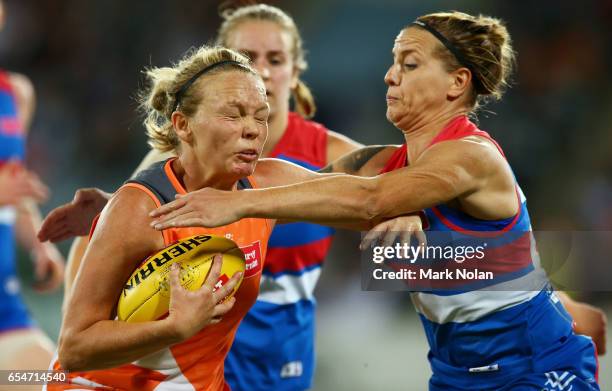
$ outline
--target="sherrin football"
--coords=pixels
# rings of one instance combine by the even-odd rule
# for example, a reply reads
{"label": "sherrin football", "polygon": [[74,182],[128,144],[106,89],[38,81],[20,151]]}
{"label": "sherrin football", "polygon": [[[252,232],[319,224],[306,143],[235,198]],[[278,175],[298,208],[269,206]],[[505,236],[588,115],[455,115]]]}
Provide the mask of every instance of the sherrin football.
{"label": "sherrin football", "polygon": [[[170,287],[169,275],[172,263],[180,264],[180,282],[183,287],[190,290],[197,290],[202,286],[211,268],[214,255],[219,253],[223,256],[223,261],[219,279],[215,285],[215,289],[221,288],[236,272],[245,272],[245,261],[244,254],[232,240],[223,237],[208,235],[196,235],[181,240],[148,257],[132,274],[124,287],[117,305],[117,316],[119,320],[130,322],[141,322],[162,319],[169,311]],[[228,297],[232,296],[238,289],[243,279],[241,279]]]}

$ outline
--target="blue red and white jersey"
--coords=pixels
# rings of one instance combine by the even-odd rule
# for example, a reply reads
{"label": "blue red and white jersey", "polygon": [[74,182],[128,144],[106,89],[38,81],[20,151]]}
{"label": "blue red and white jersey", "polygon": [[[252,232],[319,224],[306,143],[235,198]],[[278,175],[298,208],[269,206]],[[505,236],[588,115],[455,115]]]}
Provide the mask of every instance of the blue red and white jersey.
{"label": "blue red and white jersey", "polygon": [[[13,206],[0,206],[0,332],[12,329],[30,326],[31,322],[24,305],[19,296],[20,290],[15,268],[14,227],[17,212]],[[11,164],[13,169],[19,169],[25,159],[25,134],[20,122],[15,95],[8,72],[0,70],[0,168],[8,168],[7,164]]]}
{"label": "blue red and white jersey", "polygon": [[[576,368],[576,374],[592,385],[595,381],[596,364],[592,342],[585,337],[573,335],[571,318],[548,287],[548,281],[540,265],[524,194],[516,183],[518,213],[510,218],[498,220],[481,220],[443,204],[425,209],[428,245],[432,247],[431,237],[456,245],[464,243],[493,243],[483,251],[486,260],[477,266],[480,271],[492,271],[494,278],[481,281],[465,280],[458,282],[453,280],[429,281],[428,289],[413,291],[410,296],[423,324],[430,348],[429,358],[434,374],[430,383],[430,390],[447,389],[452,385],[458,389],[497,389],[524,374],[548,372],[564,368]],[[451,121],[432,141],[429,147],[437,143],[472,136],[484,138],[496,146],[503,157],[503,151],[488,133],[478,129],[465,115]],[[405,143],[389,160],[382,173],[407,166],[407,147]],[[465,260],[460,266],[473,270],[476,266]],[[565,361],[558,356],[567,354]]]}
{"label": "blue red and white jersey", "polygon": [[[300,390],[310,388],[314,371],[314,338],[316,302],[314,296],[314,290],[320,276],[322,264],[331,244],[333,229],[315,224],[301,222],[275,226],[269,241],[268,251],[261,279],[260,293],[255,304],[243,320],[237,332],[236,338],[225,363],[226,379],[234,390]],[[287,129],[269,156],[289,161],[311,170],[317,170],[327,165],[327,129],[319,124],[305,119],[295,113],[289,113]]]}

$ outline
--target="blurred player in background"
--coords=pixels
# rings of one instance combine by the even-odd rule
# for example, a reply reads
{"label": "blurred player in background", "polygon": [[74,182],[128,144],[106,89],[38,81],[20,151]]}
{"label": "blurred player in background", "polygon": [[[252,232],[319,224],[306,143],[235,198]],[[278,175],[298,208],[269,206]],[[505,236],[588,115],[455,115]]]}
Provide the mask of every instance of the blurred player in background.
{"label": "blurred player in background", "polygon": [[[54,245],[39,242],[36,235],[40,225],[40,214],[35,203],[45,200],[47,196],[47,189],[34,174],[28,171],[24,166],[27,131],[33,115],[35,103],[34,91],[31,83],[25,76],[0,70],[0,347],[0,369],[46,369],[53,350],[53,344],[35,325],[20,295],[20,284],[17,278],[15,243],[19,243],[31,254],[34,265],[36,283],[34,287],[37,291],[42,292],[53,290],[61,284],[63,277],[63,258]],[[0,0],[0,29],[4,24],[4,3]]]}

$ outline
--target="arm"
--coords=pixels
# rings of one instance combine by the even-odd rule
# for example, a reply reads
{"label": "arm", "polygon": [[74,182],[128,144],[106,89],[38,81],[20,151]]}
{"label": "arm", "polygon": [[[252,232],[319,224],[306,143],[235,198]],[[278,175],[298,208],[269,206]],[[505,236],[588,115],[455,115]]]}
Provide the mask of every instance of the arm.
{"label": "arm", "polygon": [[564,292],[556,291],[557,295],[566,309],[572,317],[575,323],[575,333],[590,336],[595,344],[599,355],[604,355],[606,352],[606,333],[607,321],[605,313],[601,310],[588,304],[576,301],[572,299]]}
{"label": "arm", "polygon": [[[169,204],[183,206],[190,204],[181,211],[173,212],[169,216],[164,216],[165,226],[170,226],[174,224],[173,219],[178,213],[182,215],[176,226],[199,226],[208,224],[201,217],[199,212],[207,208],[206,203],[216,204],[216,207],[210,210],[214,215],[215,224],[226,225],[241,218],[233,214],[236,208],[225,209],[225,204],[236,197],[241,198],[239,193],[252,192],[250,190],[227,192],[210,188],[207,188],[181,196]],[[259,187],[277,186],[281,184],[289,184],[316,178],[330,178],[340,174],[319,174],[292,163],[277,159],[261,159],[253,176]],[[372,222],[355,219],[348,219],[340,220],[326,217],[316,220],[320,224],[343,228],[362,230],[372,228]],[[162,207],[149,215],[152,217],[159,216],[166,208]],[[160,229],[156,221],[152,221],[151,226]],[[295,219],[287,218],[281,220],[290,221]],[[196,194],[195,198],[191,194]]]}
{"label": "arm", "polygon": [[[404,215],[459,198],[469,206],[476,205],[481,215],[503,218],[515,214],[517,206],[514,190],[514,181],[506,162],[491,145],[467,140],[442,142],[431,148],[409,167],[371,178],[342,175],[330,177],[313,174],[311,181],[265,189],[226,193],[203,189],[165,205],[154,212],[153,216],[166,215],[156,224],[157,229],[174,225],[181,226],[190,218],[189,224],[208,226],[218,226],[246,217],[253,217],[311,221],[317,223],[338,222],[342,223],[373,221]],[[275,186],[282,185],[282,179]]]}
{"label": "arm", "polygon": [[232,290],[239,276],[235,276],[228,282],[229,290],[224,287],[212,293],[212,289],[219,275],[221,263],[217,257],[204,286],[197,291],[187,291],[178,284],[178,269],[172,272],[169,316],[162,320],[138,323],[130,323],[114,320],[116,304],[123,287],[132,272],[145,257],[163,247],[162,234],[146,228],[148,222],[147,213],[156,206],[147,195],[136,189],[126,188],[119,191],[111,200],[103,212],[84,256],[65,315],[60,335],[58,357],[63,368],[70,371],[112,367],[127,363],[189,338],[207,325],[215,322],[214,318],[230,310],[235,300],[229,300],[221,304],[216,304]]}
{"label": "arm", "polygon": [[17,221],[15,227],[17,240],[21,245],[31,253],[35,264],[35,276],[37,281],[34,286],[38,291],[50,291],[55,289],[61,285],[63,279],[64,267],[64,258],[55,246],[49,243],[42,243],[36,238],[36,233],[40,225],[41,218],[40,213],[36,205],[30,200],[25,200],[20,204],[17,214]]}
{"label": "arm", "polygon": [[89,243],[89,236],[77,236],[74,240],[70,248],[66,264],[66,267],[64,279],[64,294],[62,308],[62,312],[65,314],[74,283],[83,257]]}
{"label": "arm", "polygon": [[[32,254],[35,264],[35,274],[38,281],[34,287],[41,291],[53,290],[58,287],[62,282],[64,266],[64,258],[53,244],[42,244],[37,238],[36,234],[41,224],[41,216],[37,206],[33,200],[25,198],[20,201],[17,209],[16,236],[19,243]],[[33,86],[28,78],[19,74],[10,74],[10,81],[15,93],[17,113],[26,135],[30,125],[35,107],[35,95]],[[24,170],[24,175],[29,173]]]}
{"label": "arm", "polygon": [[49,193],[48,188],[42,183],[34,173],[30,172],[14,162],[9,162],[0,168],[0,207],[6,205],[15,205],[20,203],[22,199],[29,197],[38,202],[46,201]]}

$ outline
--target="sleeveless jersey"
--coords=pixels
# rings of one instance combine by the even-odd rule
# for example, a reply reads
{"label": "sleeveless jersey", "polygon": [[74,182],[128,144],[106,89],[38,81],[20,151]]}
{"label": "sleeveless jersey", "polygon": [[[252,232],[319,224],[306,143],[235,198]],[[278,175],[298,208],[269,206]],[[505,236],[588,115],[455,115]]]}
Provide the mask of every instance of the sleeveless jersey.
{"label": "sleeveless jersey", "polygon": [[[19,295],[20,287],[16,274],[16,264],[14,228],[16,217],[16,209],[12,206],[0,206],[0,332],[31,326],[32,322],[25,306]],[[7,163],[14,164],[14,169],[20,169],[25,157],[25,137],[24,130],[18,116],[16,100],[8,73],[0,70],[0,169],[10,169]]]}
{"label": "sleeveless jersey", "polygon": [[[323,262],[331,243],[333,229],[315,224],[299,222],[275,226],[271,236],[258,299],[240,325],[236,338],[226,361],[226,378],[234,391],[249,390],[298,390],[311,388],[315,365],[314,340],[316,302],[314,296],[314,290],[320,275]],[[327,129],[321,125],[304,119],[296,113],[290,113],[287,129],[269,156],[289,161],[311,170],[318,170],[326,165],[327,145]]]}
{"label": "sleeveless jersey", "polygon": [[[545,380],[545,373],[561,369],[574,369],[573,376],[577,376],[589,384],[595,384],[596,362],[593,345],[589,338],[573,334],[571,318],[549,287],[544,273],[540,266],[524,194],[516,183],[518,212],[515,216],[500,220],[482,220],[442,204],[425,209],[428,238],[442,234],[451,241],[495,233],[504,235],[495,248],[487,249],[494,253],[494,279],[483,283],[445,286],[438,290],[411,292],[411,298],[423,324],[430,348],[429,358],[433,373],[430,383],[430,390],[462,389],[498,389],[530,373],[540,373]],[[432,141],[429,146],[449,140],[456,140],[470,136],[477,136],[492,142],[503,156],[503,151],[488,133],[478,129],[466,116],[460,116],[451,121]],[[407,166],[407,146],[405,144],[394,153],[381,173],[389,172]]]}
{"label": "sleeveless jersey", "polygon": [[[89,389],[148,390],[208,390],[213,391],[230,389],[224,380],[224,360],[229,350],[240,322],[255,301],[259,291],[260,279],[270,233],[269,220],[249,218],[218,228],[173,228],[162,231],[165,246],[169,245],[180,239],[199,234],[209,234],[226,237],[235,241],[245,254],[247,262],[243,281],[235,295],[236,301],[232,309],[225,315],[220,323],[208,326],[190,339],[147,356],[131,364],[111,369],[69,373],[71,384],[48,385],[48,390],[79,388]],[[164,162],[155,163],[148,169],[143,171],[123,186],[138,189],[146,193],[159,206],[173,200],[176,194],[185,194],[186,191],[170,167],[174,158]],[[253,179],[249,177],[238,182],[238,189],[256,187]],[[59,365],[56,360],[54,367],[59,370]]]}

